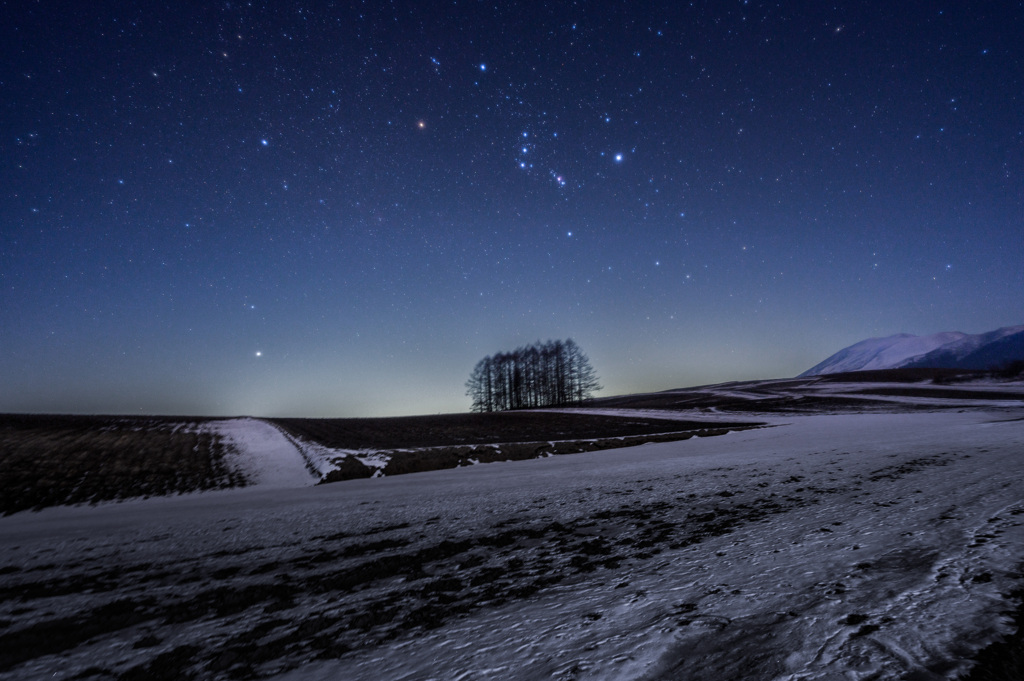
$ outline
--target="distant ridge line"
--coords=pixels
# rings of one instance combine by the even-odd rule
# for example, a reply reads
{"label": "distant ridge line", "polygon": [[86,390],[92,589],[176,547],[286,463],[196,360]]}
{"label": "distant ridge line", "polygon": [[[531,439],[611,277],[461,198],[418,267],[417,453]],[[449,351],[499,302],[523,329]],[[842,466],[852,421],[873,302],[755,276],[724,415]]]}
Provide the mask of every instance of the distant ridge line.
{"label": "distant ridge line", "polygon": [[1024,361],[1024,324],[972,335],[954,331],[943,332],[926,336],[918,336],[903,333],[881,338],[870,338],[842,349],[797,377],[805,377],[858,371],[907,368],[929,368],[995,370],[1017,361]]}

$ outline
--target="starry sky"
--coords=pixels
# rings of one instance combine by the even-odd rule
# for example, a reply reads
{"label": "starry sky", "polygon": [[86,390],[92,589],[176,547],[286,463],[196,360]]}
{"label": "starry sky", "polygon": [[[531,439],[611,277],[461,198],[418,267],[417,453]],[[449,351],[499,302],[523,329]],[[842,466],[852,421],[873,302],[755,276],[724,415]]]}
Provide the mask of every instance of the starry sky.
{"label": "starry sky", "polygon": [[465,381],[477,359],[539,340],[572,337],[587,352],[609,395],[743,379],[793,376],[857,340],[896,333],[979,332],[1024,322],[1024,7],[1021,2],[503,2],[35,2],[0,2],[0,412],[43,412],[369,416],[466,411]]}

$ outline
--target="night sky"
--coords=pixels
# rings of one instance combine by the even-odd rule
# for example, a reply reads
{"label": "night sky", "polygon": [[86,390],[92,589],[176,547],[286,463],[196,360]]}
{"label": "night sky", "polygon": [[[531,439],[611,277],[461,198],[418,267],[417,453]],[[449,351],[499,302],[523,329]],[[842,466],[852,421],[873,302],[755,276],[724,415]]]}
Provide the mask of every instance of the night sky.
{"label": "night sky", "polygon": [[872,336],[954,330],[975,333],[1024,322],[1024,8],[1021,2],[565,2],[554,3],[470,2],[23,2],[0,2],[0,411],[351,416],[466,411],[465,380],[480,357],[539,340],[573,337],[587,353],[609,394],[798,374],[844,346]]}

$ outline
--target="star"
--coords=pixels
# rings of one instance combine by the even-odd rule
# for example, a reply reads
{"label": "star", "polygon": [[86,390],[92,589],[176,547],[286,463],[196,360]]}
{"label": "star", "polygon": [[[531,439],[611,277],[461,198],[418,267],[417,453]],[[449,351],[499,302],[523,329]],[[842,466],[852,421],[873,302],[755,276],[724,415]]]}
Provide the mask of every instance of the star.
{"label": "star", "polygon": [[[273,363],[289,362],[311,386],[297,403],[287,395],[252,401],[244,389],[226,409],[286,409],[300,415],[362,416],[467,409],[460,375],[483,355],[513,348],[520,335],[571,335],[616,371],[617,347],[664,357],[671,338],[630,336],[631,315],[662,314],[662,298],[721,310],[706,334],[759,333],[764,323],[798,337],[824,320],[845,319],[829,331],[848,339],[905,330],[932,333],[954,325],[977,329],[1024,321],[1024,299],[1010,295],[1020,274],[1004,244],[1019,242],[1011,216],[1024,186],[1016,156],[1024,131],[1014,114],[1015,88],[995,88],[1012,60],[1013,12],[996,3],[986,17],[905,2],[896,54],[854,38],[887,34],[891,17],[882,1],[854,14],[749,13],[758,2],[738,0],[731,16],[710,3],[686,3],[686,18],[591,2],[583,19],[560,13],[534,25],[488,10],[454,13],[443,3],[362,3],[340,35],[297,10],[267,17],[257,2],[220,2],[212,20],[189,3],[147,5],[149,21],[133,26],[118,2],[99,13],[132,40],[167,42],[125,68],[124,81],[67,93],[68,85],[111,56],[119,38],[83,22],[15,21],[24,44],[47,44],[0,71],[0,80],[24,89],[7,165],[17,177],[5,191],[19,238],[3,241],[17,270],[0,270],[0,294],[22,302],[0,306],[0,376],[35,378],[74,368],[85,385],[117,369],[97,364],[79,335],[35,348],[41,320],[61,334],[101,333],[128,301],[144,328],[170,329],[139,350],[146,357],[173,346],[175,359],[213,365],[158,389],[160,398],[204,409],[220,362],[242,362],[253,337],[288,348]],[[779,317],[727,323],[761,295],[796,252],[828,264],[805,272],[811,295]],[[318,399],[332,372],[316,371],[324,337],[337,339],[336,369],[365,357],[350,390],[379,394],[384,413],[372,414],[374,400]],[[814,347],[776,348],[768,336],[756,372],[802,371],[837,349],[817,333]],[[718,347],[713,370],[680,355],[650,387],[674,388],[716,372],[723,381],[742,378]],[[125,393],[46,387],[87,400],[66,408],[117,411]],[[567,286],[593,277],[592,301],[571,290],[569,303],[585,312],[549,320]],[[219,330],[231,341],[213,351],[186,328]],[[921,302],[927,269],[953,290]],[[36,394],[17,385],[0,392],[0,411],[25,410],[9,396]],[[900,239],[870,218],[877,211],[900,224]],[[701,287],[700,298],[676,298],[684,282]],[[901,292],[880,304],[872,297],[882,285]],[[194,116],[179,98],[185,90],[199,98]],[[786,297],[799,285],[780,280],[772,295]],[[467,343],[418,343],[450,333]],[[399,322],[408,330],[392,342],[386,333]],[[927,220],[909,200],[927,199]],[[413,36],[414,43],[386,40],[384,34]],[[92,404],[109,392],[115,404]],[[30,377],[25,358],[40,360]],[[293,318],[317,331],[295,330]],[[880,95],[877,73],[889,74]]]}

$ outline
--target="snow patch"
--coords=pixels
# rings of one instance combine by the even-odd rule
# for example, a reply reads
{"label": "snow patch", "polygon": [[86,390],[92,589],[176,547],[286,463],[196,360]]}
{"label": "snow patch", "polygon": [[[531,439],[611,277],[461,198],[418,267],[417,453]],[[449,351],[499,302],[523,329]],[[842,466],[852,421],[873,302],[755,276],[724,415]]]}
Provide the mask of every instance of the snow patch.
{"label": "snow patch", "polygon": [[242,471],[250,485],[271,488],[305,487],[316,483],[319,479],[312,475],[302,454],[282,431],[275,426],[263,420],[251,418],[238,418],[205,423],[200,427],[221,436],[230,446],[231,451],[229,464]]}

